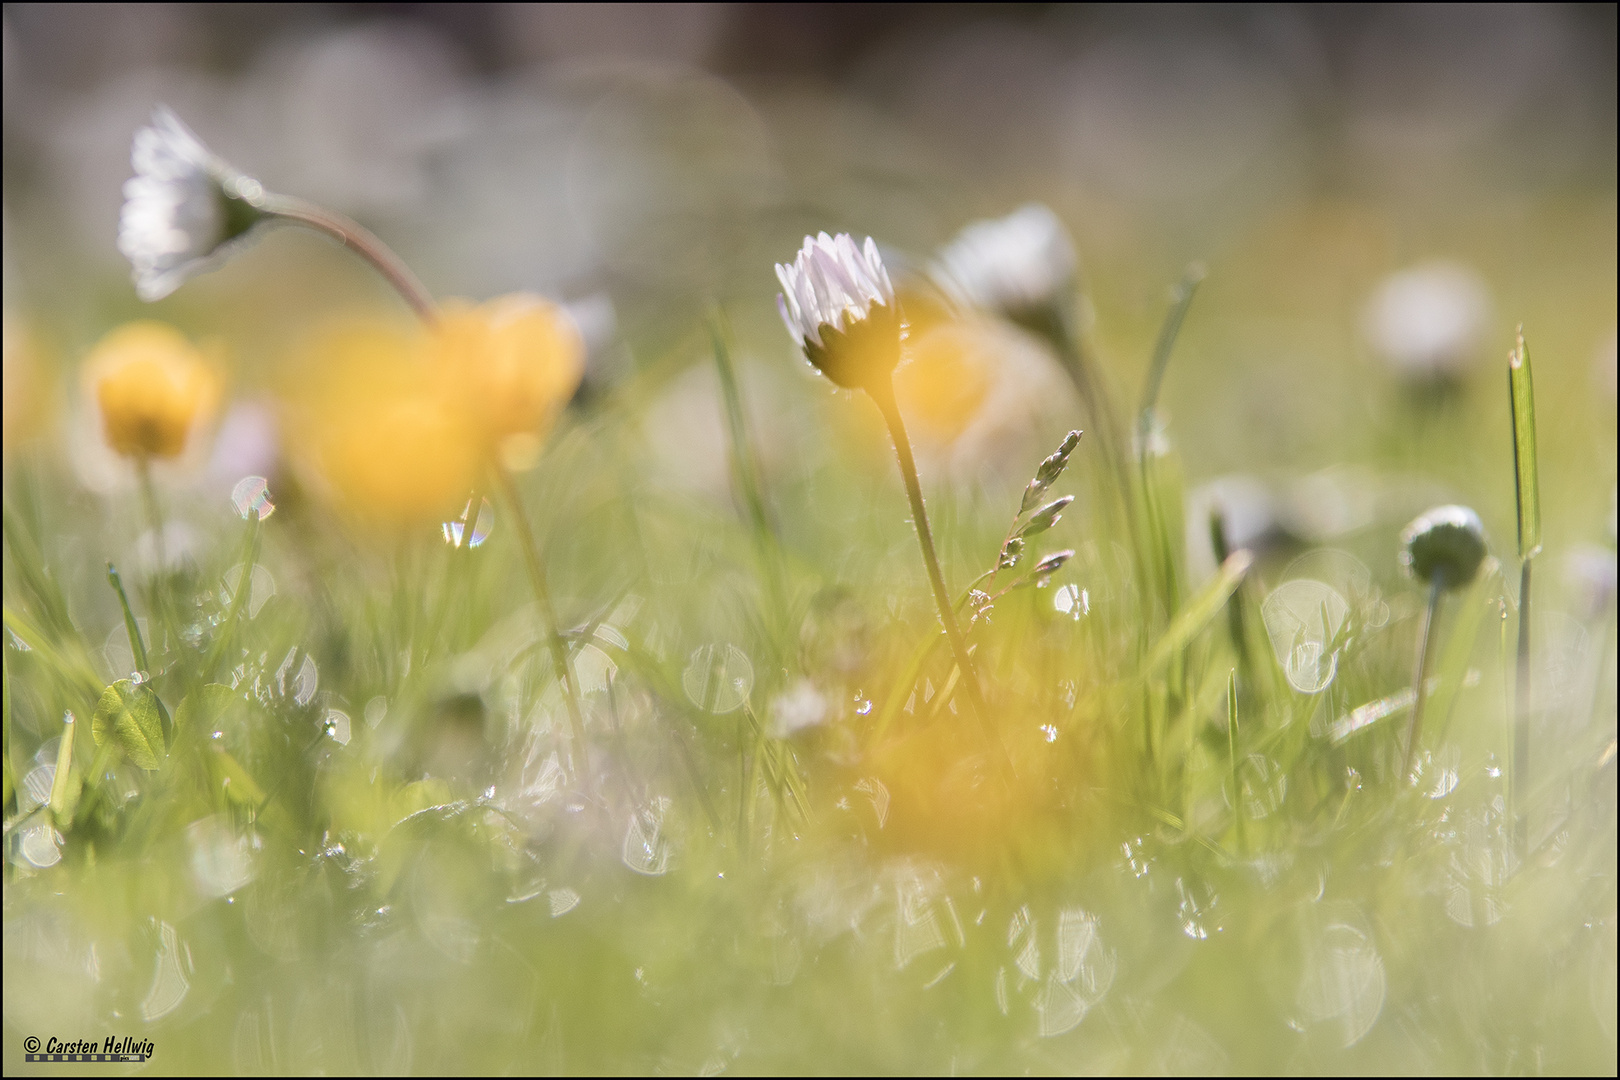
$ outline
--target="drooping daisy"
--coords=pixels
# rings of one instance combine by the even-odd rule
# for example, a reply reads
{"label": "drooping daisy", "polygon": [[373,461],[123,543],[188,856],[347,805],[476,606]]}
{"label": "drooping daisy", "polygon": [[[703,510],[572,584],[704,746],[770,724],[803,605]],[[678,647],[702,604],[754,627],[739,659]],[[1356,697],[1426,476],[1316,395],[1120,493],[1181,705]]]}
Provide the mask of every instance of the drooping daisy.
{"label": "drooping daisy", "polygon": [[217,157],[165,105],[154,109],[151,124],[136,131],[130,156],[136,175],[125,183],[118,241],[119,250],[130,260],[138,296],[149,303],[167,296],[188,278],[209,269],[232,241],[242,236],[265,216],[259,208],[264,196],[262,185]]}
{"label": "drooping daisy", "polygon": [[933,280],[959,304],[986,309],[1016,318],[1050,305],[1072,287],[1079,264],[1066,229],[1056,215],[1044,205],[1031,203],[1002,218],[977,221],[966,226],[939,253],[929,272]]}
{"label": "drooping daisy", "polygon": [[778,310],[790,334],[800,343],[809,362],[839,386],[850,389],[888,388],[891,374],[899,362],[904,323],[895,292],[874,241],[869,237],[859,249],[848,233],[833,237],[824,232],[807,239],[792,265],[777,264],[775,270],[784,291],[778,295]]}

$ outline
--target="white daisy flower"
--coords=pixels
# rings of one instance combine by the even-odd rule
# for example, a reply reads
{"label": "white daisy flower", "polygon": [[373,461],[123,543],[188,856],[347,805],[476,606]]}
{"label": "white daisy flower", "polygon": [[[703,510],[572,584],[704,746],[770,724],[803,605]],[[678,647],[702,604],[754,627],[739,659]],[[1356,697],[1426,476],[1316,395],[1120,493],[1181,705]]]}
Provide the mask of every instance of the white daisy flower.
{"label": "white daisy flower", "polygon": [[867,388],[888,378],[899,361],[903,325],[894,289],[874,241],[869,237],[859,249],[849,234],[840,234],[835,238],[823,232],[816,237],[808,237],[792,265],[777,264],[775,270],[784,291],[778,297],[778,310],[790,334],[801,344],[810,363],[837,384],[846,388]]}
{"label": "white daisy flower", "polygon": [[1031,203],[1002,218],[974,222],[963,228],[954,240],[941,249],[930,270],[930,277],[957,303],[1017,316],[1052,304],[1073,286],[1079,263],[1065,226],[1047,206]]}
{"label": "white daisy flower", "polygon": [[1364,313],[1363,332],[1370,343],[1401,377],[1418,382],[1442,382],[1460,377],[1477,358],[1490,320],[1490,301],[1487,288],[1477,273],[1465,266],[1450,262],[1431,262],[1389,275],[1376,289]]}
{"label": "white daisy flower", "polygon": [[124,184],[125,202],[121,213],[118,248],[131,261],[137,294],[148,303],[166,297],[188,278],[212,267],[216,255],[231,241],[247,232],[263,215],[257,205],[265,198],[262,186],[218,158],[165,105],[154,109],[151,124],[136,131],[130,156],[136,175]]}

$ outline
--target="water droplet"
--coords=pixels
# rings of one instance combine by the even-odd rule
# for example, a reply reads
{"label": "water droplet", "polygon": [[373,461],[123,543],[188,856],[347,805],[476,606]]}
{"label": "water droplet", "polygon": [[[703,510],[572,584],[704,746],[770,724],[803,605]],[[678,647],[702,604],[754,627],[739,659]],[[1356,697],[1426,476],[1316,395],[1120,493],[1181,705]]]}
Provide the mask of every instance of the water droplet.
{"label": "water droplet", "polygon": [[223,897],[235,892],[249,883],[254,877],[250,845],[245,837],[237,835],[226,817],[215,816],[194,821],[186,830],[191,853],[190,867],[193,881],[201,894],[212,897]]}
{"label": "water droplet", "polygon": [[244,477],[234,485],[231,495],[231,501],[236,511],[243,519],[247,519],[252,515],[256,515],[261,522],[274,512],[275,506],[270,497],[267,480],[263,476],[250,475]]}
{"label": "water droplet", "polygon": [[1089,592],[1072,583],[1063,586],[1055,591],[1053,599],[1054,609],[1060,613],[1066,614],[1076,621],[1089,614],[1090,607]]}
{"label": "water droplet", "polygon": [[1372,1027],[1382,1009],[1386,992],[1386,975],[1382,961],[1366,934],[1346,923],[1334,923],[1307,947],[1306,964],[1296,996],[1296,1003],[1304,1020],[1312,1024],[1326,1024],[1337,1031],[1342,1046],[1348,1047],[1359,1041]]}
{"label": "water droplet", "polygon": [[48,822],[36,821],[19,830],[17,844],[17,858],[41,870],[54,865],[62,859],[60,848],[63,838]]}
{"label": "water droplet", "polygon": [[1461,814],[1455,831],[1448,836],[1453,848],[1445,887],[1447,916],[1463,927],[1483,927],[1493,925],[1505,914],[1509,905],[1504,891],[1518,865],[1503,799],[1500,794],[1490,805]]}
{"label": "water droplet", "polygon": [[1215,911],[1218,905],[1218,897],[1211,886],[1206,883],[1194,881],[1190,885],[1183,878],[1176,878],[1176,888],[1180,898],[1177,913],[1182,931],[1186,936],[1195,940],[1203,940],[1221,929]]}
{"label": "water droplet", "polygon": [[673,851],[671,843],[663,834],[663,821],[671,801],[667,798],[661,797],[651,801],[648,805],[632,812],[622,847],[622,862],[637,873],[655,876],[667,873]]}
{"label": "water droplet", "polygon": [[1441,747],[1438,751],[1424,750],[1413,763],[1412,783],[1432,799],[1440,799],[1451,793],[1459,782],[1460,750],[1455,744]]}
{"label": "water droplet", "polygon": [[918,957],[946,946],[946,941],[927,882],[911,876],[896,883],[897,916],[894,955],[896,970],[902,970]]}
{"label": "water droplet", "polygon": [[1287,794],[1287,776],[1275,762],[1261,754],[1252,754],[1241,763],[1239,772],[1242,789],[1243,809],[1251,819],[1258,819],[1268,816],[1281,806]]}
{"label": "water droplet", "polygon": [[492,532],[494,521],[493,507],[487,498],[481,498],[475,519],[473,519],[473,507],[470,498],[459,516],[442,524],[441,528],[444,541],[454,547],[460,548],[466,535],[468,520],[472,519],[471,533],[467,540],[467,547],[474,548],[481,546]]}
{"label": "water droplet", "polygon": [[177,932],[171,924],[163,921],[156,921],[159,939],[152,985],[141,1005],[141,1015],[144,1020],[151,1022],[166,1016],[180,1006],[189,991],[189,978],[182,959],[183,953]]}
{"label": "water droplet", "polygon": [[866,777],[855,783],[854,789],[866,795],[870,801],[877,819],[879,830],[884,827],[890,803],[890,794],[885,785],[875,777]]}
{"label": "water droplet", "polygon": [[873,701],[865,696],[863,692],[857,691],[854,698],[856,713],[863,716],[870,714],[874,706]]}
{"label": "water droplet", "polygon": [[574,909],[580,903],[581,895],[571,888],[562,887],[550,890],[547,896],[551,917],[556,918],[566,914]]}
{"label": "water droplet", "polygon": [[317,690],[319,681],[317,668],[313,658],[306,653],[294,682],[293,699],[300,706],[307,705]]}
{"label": "water droplet", "polygon": [[1058,735],[1058,729],[1053,725],[1047,724],[1041,726],[1039,730],[1042,732],[1044,738],[1047,743],[1054,743]]}
{"label": "water droplet", "polygon": [[683,687],[689,699],[698,707],[715,714],[726,714],[738,708],[749,698],[754,682],[754,672],[747,655],[734,645],[702,645],[692,653],[682,678]]}
{"label": "water droplet", "polygon": [[344,711],[333,708],[329,708],[326,712],[324,720],[325,732],[340,745],[346,746],[351,738],[352,730],[351,719]]}
{"label": "water droplet", "polygon": [[44,805],[48,802],[55,775],[55,761],[39,765],[27,773],[19,790],[19,809],[25,812],[35,807]]}
{"label": "water droplet", "polygon": [[1292,686],[1302,693],[1319,693],[1332,683],[1337,671],[1337,651],[1332,646],[1349,613],[1349,604],[1337,590],[1323,582],[1305,577],[1284,582],[1269,594],[1262,605],[1262,616],[1276,656]]}
{"label": "water droplet", "polygon": [[386,697],[379,695],[370,699],[365,706],[364,715],[367,725],[372,728],[376,728],[387,715],[388,708]]}
{"label": "water droplet", "polygon": [[1142,878],[1150,872],[1154,860],[1146,852],[1144,839],[1139,837],[1132,841],[1126,841],[1121,845],[1126,867],[1135,878]]}

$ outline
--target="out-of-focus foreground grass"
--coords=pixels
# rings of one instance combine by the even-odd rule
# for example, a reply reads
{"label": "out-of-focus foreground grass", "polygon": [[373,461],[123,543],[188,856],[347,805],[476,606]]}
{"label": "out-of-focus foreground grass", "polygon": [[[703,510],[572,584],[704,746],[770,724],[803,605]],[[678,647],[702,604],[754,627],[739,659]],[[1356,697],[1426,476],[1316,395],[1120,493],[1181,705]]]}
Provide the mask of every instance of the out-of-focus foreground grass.
{"label": "out-of-focus foreground grass", "polygon": [[[4,1064],[19,1073],[23,1038],[150,1037],[161,1071],[1613,1072],[1616,1058],[1614,451],[1615,203],[1612,102],[1606,165],[1505,126],[1430,147],[1396,102],[1330,94],[1229,25],[1205,45],[1158,25],[1075,29],[1053,19],[898,37],[829,85],[671,66],[553,60],[490,77],[435,72],[418,28],[323,32],[227,79],[157,70],[49,101],[48,120],[14,117],[7,21]],[[98,176],[51,125],[97,116],[127,139],[160,93],[242,166],[366,216],[445,295],[540,290],[568,300],[591,348],[581,390],[538,439],[504,444],[579,684],[585,747],[575,741],[510,495],[478,473],[479,437],[418,415],[475,387],[429,379],[396,304],[359,265],[295,232],[275,232],[157,306],[134,301],[95,201],[45,193],[52,168]],[[986,732],[966,712],[877,411],[808,370],[775,319],[771,266],[820,228],[875,235],[913,322],[899,388],[952,591],[992,568],[1026,482],[1072,427],[1087,430],[1051,494],[1077,498],[991,593],[1059,549],[1075,553],[1057,572],[964,607],[992,715]],[[1077,330],[1114,404],[1111,425],[1085,406],[1047,340],[1010,320],[950,303],[926,278],[933,253],[966,222],[1037,198],[1055,207],[1082,253]],[[141,473],[110,447],[85,360],[107,332],[135,317],[161,318],[197,344],[196,425],[181,455]],[[1396,564],[1400,528],[1428,506],[1456,501],[1480,512],[1492,553],[1475,582],[1445,597],[1416,766],[1401,761],[1424,593]],[[1521,321],[1534,355],[1544,549],[1537,562],[1528,755],[1513,768],[1519,573],[1506,356]],[[227,119],[255,100],[287,128],[349,122],[299,111],[298,91],[346,64],[427,91],[349,174],[297,141]],[[1175,339],[1152,425],[1137,416],[1172,285],[1195,256],[1208,272]],[[142,671],[124,692],[163,729],[151,762],[90,730],[107,686]],[[1185,55],[1206,65],[1157,99],[1143,89]],[[951,72],[997,72],[981,114]],[[1505,35],[1558,51],[1572,42],[1538,23]],[[1240,554],[1219,572],[1211,510]],[[273,513],[252,512],[246,476],[265,477]],[[100,237],[90,255],[55,250],[76,229]]]}

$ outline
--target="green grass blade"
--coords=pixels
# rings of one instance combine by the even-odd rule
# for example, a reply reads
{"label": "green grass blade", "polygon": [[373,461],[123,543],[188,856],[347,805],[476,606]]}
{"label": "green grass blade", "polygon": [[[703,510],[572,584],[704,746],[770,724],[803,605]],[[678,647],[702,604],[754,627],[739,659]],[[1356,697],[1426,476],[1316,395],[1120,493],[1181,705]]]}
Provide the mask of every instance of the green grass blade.
{"label": "green grass blade", "polygon": [[108,561],[107,566],[108,580],[118,597],[137,670],[144,673],[151,673],[147,650],[131,608],[119,573],[115,565]]}
{"label": "green grass blade", "polygon": [[1144,675],[1155,671],[1184,649],[1201,630],[1213,619],[1242,580],[1253,562],[1253,554],[1244,548],[1232,553],[1221,566],[1214,579],[1206,585],[1176,617],[1164,635],[1155,646],[1144,668]]}
{"label": "green grass blade", "polygon": [[1156,342],[1142,401],[1141,412],[1144,419],[1155,408],[1167,365],[1182,325],[1198,287],[1204,276],[1204,269],[1196,263],[1188,268],[1172,294],[1172,306],[1162,326]]}
{"label": "green grass blade", "polygon": [[1509,384],[1514,447],[1517,504],[1518,552],[1521,559],[1532,559],[1541,549],[1541,526],[1534,403],[1531,364],[1521,325],[1518,332],[1516,347],[1509,356]]}

